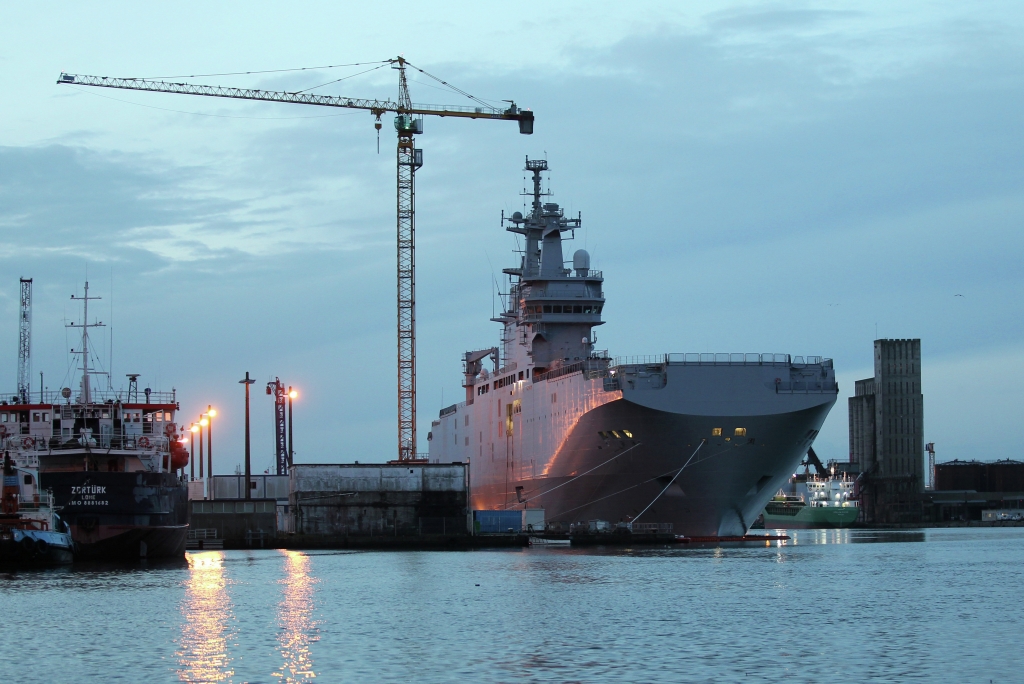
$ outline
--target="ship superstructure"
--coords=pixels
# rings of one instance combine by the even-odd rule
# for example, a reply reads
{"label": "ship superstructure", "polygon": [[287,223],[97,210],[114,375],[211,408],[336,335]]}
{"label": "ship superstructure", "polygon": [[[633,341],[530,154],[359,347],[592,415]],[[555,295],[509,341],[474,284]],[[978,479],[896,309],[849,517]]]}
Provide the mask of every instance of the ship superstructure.
{"label": "ship superstructure", "polygon": [[49,492],[62,519],[66,522],[83,557],[152,557],[184,555],[186,533],[186,484],[179,472],[188,462],[188,454],[180,443],[174,416],[179,407],[174,392],[156,392],[146,388],[140,401],[135,375],[126,393],[95,389],[91,378],[98,373],[90,367],[88,329],[100,324],[88,323],[88,286],[87,282],[83,302],[83,323],[68,326],[82,329],[81,345],[75,352],[81,360],[81,375],[77,393],[66,387],[59,391],[6,396],[0,402],[0,441],[22,474],[21,495],[24,502],[37,502]]}
{"label": "ship superstructure", "polygon": [[503,270],[512,281],[503,312],[493,320],[502,325],[501,345],[464,354],[465,401],[442,409],[428,436],[431,461],[470,461],[472,505],[476,509],[544,508],[548,522],[567,523],[591,520],[671,524],[675,533],[693,535],[733,535],[745,533],[776,490],[787,480],[816,436],[838,393],[831,359],[773,354],[674,354],[614,359],[595,348],[594,328],[603,324],[604,274],[591,270],[588,252],[578,249],[567,264],[562,241],[580,225],[580,218],[571,218],[541,190],[546,160],[527,160],[526,170],[533,175],[532,204],[526,216],[519,212],[503,220],[507,230],[520,236],[524,244],[519,266]]}

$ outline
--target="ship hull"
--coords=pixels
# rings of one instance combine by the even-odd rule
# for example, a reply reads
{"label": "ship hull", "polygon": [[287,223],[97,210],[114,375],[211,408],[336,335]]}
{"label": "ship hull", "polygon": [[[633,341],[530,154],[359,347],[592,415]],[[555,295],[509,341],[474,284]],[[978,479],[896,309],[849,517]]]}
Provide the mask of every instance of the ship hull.
{"label": "ship hull", "polygon": [[187,493],[185,484],[171,473],[74,471],[70,472],[40,472],[41,487],[52,491],[61,516],[69,525],[80,558],[99,559],[166,558],[184,556],[187,534]]}
{"label": "ship hull", "polygon": [[769,529],[830,529],[850,527],[857,519],[859,511],[857,507],[822,506],[820,507],[802,506],[797,509],[796,513],[790,515],[769,513],[767,508],[764,513],[764,528]]}
{"label": "ship hull", "polygon": [[45,530],[34,530],[14,529],[5,534],[0,534],[0,567],[28,568],[49,567],[71,564],[74,558],[74,545],[68,534]]}
{"label": "ship hull", "polygon": [[[762,416],[708,416],[661,411],[619,398],[584,414],[547,468],[549,476],[510,479],[506,482],[491,481],[472,485],[472,502],[475,509],[517,508],[524,506],[544,508],[547,522],[569,524],[598,519],[613,522],[670,523],[675,534],[727,536],[745,534],[773,494],[792,475],[831,408],[831,401],[798,411]],[[611,426],[627,427],[633,438],[603,439],[599,434]],[[743,425],[746,434],[736,438],[733,426]],[[729,430],[712,437],[715,428],[730,426]]]}

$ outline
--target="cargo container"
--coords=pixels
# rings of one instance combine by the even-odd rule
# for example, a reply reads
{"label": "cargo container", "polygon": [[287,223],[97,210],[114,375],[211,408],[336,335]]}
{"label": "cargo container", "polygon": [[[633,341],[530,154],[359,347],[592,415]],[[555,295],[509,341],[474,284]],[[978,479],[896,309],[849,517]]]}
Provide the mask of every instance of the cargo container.
{"label": "cargo container", "polygon": [[476,510],[473,512],[474,518],[474,533],[479,534],[517,534],[522,532],[523,526],[523,510]]}
{"label": "cargo container", "polygon": [[545,512],[543,508],[530,508],[522,510],[522,529],[528,532],[540,532],[545,530]]}

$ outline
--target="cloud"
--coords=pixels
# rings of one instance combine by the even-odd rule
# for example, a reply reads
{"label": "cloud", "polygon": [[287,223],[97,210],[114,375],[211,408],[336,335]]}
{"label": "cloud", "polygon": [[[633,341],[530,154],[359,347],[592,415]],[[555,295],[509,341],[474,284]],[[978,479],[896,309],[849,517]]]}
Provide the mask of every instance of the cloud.
{"label": "cloud", "polygon": [[[573,250],[585,243],[606,276],[607,324],[598,330],[601,346],[623,355],[673,351],[784,352],[833,356],[841,373],[868,366],[876,322],[881,335],[923,337],[927,368],[958,356],[1000,354],[1016,364],[1024,282],[1015,264],[1024,205],[1019,118],[1023,96],[1019,34],[976,24],[958,28],[940,20],[900,34],[870,14],[773,11],[711,14],[697,29],[662,27],[597,47],[567,46],[553,69],[504,70],[498,79],[476,64],[453,62],[430,67],[470,92],[511,96],[537,112],[536,135],[524,138],[507,122],[428,120],[422,138],[426,164],[417,175],[418,299],[421,440],[434,411],[460,395],[460,352],[494,344],[492,269],[515,265],[514,240],[498,227],[499,212],[521,208],[522,156],[549,157],[554,200],[584,216]],[[106,279],[114,266],[115,370],[132,368],[178,386],[186,404],[223,403],[225,458],[237,458],[240,439],[236,380],[247,370],[303,387],[301,452],[318,460],[390,458],[394,404],[394,137],[386,120],[379,154],[370,116],[278,121],[202,120],[168,112],[139,110],[147,132],[116,148],[100,120],[50,145],[0,148],[0,265],[40,279],[41,339],[60,339],[38,358],[63,369],[62,304],[87,262]],[[839,403],[823,431],[830,457],[845,455],[846,407]],[[13,299],[6,298],[0,337],[14,342]],[[953,397],[928,395],[936,416],[948,416]],[[445,99],[414,84],[414,100]]]}

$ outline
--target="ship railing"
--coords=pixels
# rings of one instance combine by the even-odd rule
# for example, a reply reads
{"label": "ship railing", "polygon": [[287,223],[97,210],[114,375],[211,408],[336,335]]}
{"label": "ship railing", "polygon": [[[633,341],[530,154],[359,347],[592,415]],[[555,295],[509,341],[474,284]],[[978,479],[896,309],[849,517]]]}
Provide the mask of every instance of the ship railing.
{"label": "ship railing", "polygon": [[191,540],[206,540],[219,539],[216,528],[194,528],[188,530],[187,538]]}
{"label": "ship railing", "polygon": [[788,354],[770,353],[667,353],[665,354],[615,357],[613,366],[628,365],[750,365],[775,366],[832,366],[832,360],[821,356],[793,356]]}
{"label": "ship railing", "polygon": [[19,511],[29,513],[47,511],[53,508],[52,498],[46,499],[42,498],[38,501],[32,500],[33,501],[19,500],[18,505]]}
{"label": "ship railing", "polygon": [[833,380],[823,380],[821,381],[804,381],[780,382],[774,383],[777,393],[782,394],[800,394],[813,393],[838,392],[838,384]]}
{"label": "ship railing", "polygon": [[[176,392],[150,391],[148,401],[144,392],[134,393],[129,397],[127,391],[91,390],[91,404],[112,404],[117,402],[137,404],[176,404]],[[77,394],[72,395],[70,399],[66,399],[61,395],[60,390],[48,390],[41,392],[37,391],[28,393],[27,402],[22,402],[19,395],[10,393],[0,394],[0,402],[15,406],[26,403],[31,404],[48,404],[53,405],[70,403],[81,404],[81,397]]]}
{"label": "ship railing", "polygon": [[37,435],[9,435],[0,441],[4,448],[21,451],[46,452],[68,449],[79,449],[85,446],[93,449],[116,450],[167,451],[169,447],[169,438],[163,435],[123,435],[101,433],[92,435],[85,443],[78,437],[65,438],[60,436],[49,437]]}
{"label": "ship railing", "polygon": [[673,531],[673,523],[630,523],[628,526],[632,534],[671,534]]}
{"label": "ship railing", "polygon": [[517,370],[517,362],[512,362],[507,365],[499,369],[493,373],[493,377],[496,378],[515,371]]}
{"label": "ship railing", "polygon": [[572,277],[596,279],[599,278],[603,279],[603,272],[599,270],[587,270],[580,275],[575,269],[566,269],[566,274]]}
{"label": "ship railing", "polygon": [[587,379],[599,377],[604,377],[607,373],[608,360],[599,358],[582,359],[576,362],[558,367],[546,372],[534,373],[532,379],[534,383],[540,382],[546,380],[552,380],[576,373],[586,373]]}

